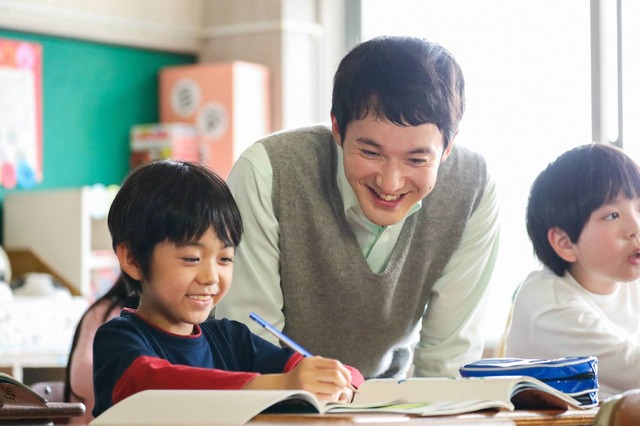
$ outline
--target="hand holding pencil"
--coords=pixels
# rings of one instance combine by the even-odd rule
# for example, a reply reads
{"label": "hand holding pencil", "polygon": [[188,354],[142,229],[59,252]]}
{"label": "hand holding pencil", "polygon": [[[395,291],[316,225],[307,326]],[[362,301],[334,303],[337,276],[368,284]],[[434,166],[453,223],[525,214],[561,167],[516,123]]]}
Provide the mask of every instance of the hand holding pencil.
{"label": "hand holding pencil", "polygon": [[313,355],[303,347],[281,332],[259,316],[252,312],[249,316],[286,345],[293,349],[305,358],[298,363],[294,369],[285,374],[286,388],[301,389],[314,393],[318,399],[323,400],[346,402],[351,402],[356,389],[351,385],[352,378],[350,370],[343,365],[340,361]]}

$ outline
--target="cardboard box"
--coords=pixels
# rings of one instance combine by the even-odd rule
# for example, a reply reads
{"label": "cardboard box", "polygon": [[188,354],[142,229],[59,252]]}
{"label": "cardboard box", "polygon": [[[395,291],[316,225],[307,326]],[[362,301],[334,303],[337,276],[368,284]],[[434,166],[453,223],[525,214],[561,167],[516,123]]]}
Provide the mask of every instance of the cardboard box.
{"label": "cardboard box", "polygon": [[239,61],[232,62],[190,65],[163,68],[160,72],[159,80],[160,106],[160,122],[181,122],[195,125],[199,133],[201,144],[202,162],[226,179],[234,162],[247,147],[270,132],[270,120],[269,73],[267,67],[259,64]]}

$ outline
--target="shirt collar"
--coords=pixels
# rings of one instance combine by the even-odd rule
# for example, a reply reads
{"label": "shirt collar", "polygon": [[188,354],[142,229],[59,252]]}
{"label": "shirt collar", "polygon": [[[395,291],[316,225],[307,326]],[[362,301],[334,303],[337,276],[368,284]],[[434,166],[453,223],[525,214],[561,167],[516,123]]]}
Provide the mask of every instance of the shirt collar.
{"label": "shirt collar", "polygon": [[[351,211],[358,216],[368,221],[362,212],[355,193],[353,189],[347,180],[344,171],[344,160],[342,147],[336,144],[337,146],[337,185],[340,192],[343,203],[345,217]],[[422,204],[422,200],[420,200],[411,208],[407,216],[408,217],[420,210]]]}

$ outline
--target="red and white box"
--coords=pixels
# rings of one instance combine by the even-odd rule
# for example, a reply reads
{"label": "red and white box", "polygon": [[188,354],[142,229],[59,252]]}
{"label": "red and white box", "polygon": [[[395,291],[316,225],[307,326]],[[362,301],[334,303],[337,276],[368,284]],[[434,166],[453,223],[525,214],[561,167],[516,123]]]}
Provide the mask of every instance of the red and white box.
{"label": "red and white box", "polygon": [[201,162],[202,158],[200,140],[198,132],[193,125],[181,123],[155,123],[151,124],[133,125],[130,132],[130,165],[132,169],[142,163],[156,160],[167,159],[172,159],[197,162]]}

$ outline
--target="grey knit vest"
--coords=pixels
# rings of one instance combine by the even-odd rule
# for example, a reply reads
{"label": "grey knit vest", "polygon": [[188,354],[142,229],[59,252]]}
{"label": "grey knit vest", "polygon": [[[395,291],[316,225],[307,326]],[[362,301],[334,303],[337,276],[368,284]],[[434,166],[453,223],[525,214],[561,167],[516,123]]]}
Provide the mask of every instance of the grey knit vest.
{"label": "grey knit vest", "polygon": [[280,228],[280,262],[281,286],[284,297],[285,333],[315,354],[338,359],[359,369],[365,377],[397,377],[405,374],[411,363],[410,341],[419,328],[430,298],[432,287],[459,244],[466,224],[482,196],[486,182],[486,164],[480,156],[457,145],[447,160],[440,168],[436,187],[423,201],[422,208],[407,219],[385,270],[379,274],[372,272],[345,218],[342,200],[336,182],[337,148],[327,127],[316,126],[282,133],[263,140],[273,171],[273,206]]}

